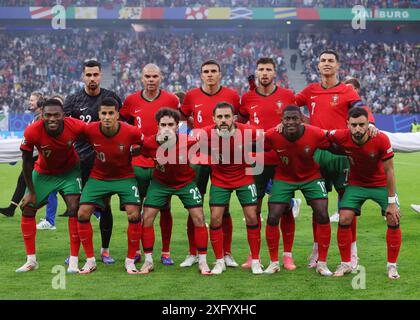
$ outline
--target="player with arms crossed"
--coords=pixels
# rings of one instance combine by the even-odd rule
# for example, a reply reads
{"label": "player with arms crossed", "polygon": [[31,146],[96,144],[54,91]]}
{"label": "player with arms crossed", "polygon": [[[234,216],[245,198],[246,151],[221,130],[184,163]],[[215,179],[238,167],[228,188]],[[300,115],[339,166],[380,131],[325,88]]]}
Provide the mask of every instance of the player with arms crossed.
{"label": "player with arms crossed", "polygon": [[[285,106],[295,103],[294,93],[291,90],[276,86],[274,82],[276,75],[276,64],[272,58],[263,57],[258,60],[255,73],[258,80],[258,86],[243,95],[239,112],[238,121],[246,123],[248,120],[250,125],[262,129],[266,131],[278,125],[281,120],[281,113]],[[254,175],[258,196],[258,203],[257,212],[260,229],[261,227],[261,211],[262,203],[268,183],[274,176],[275,168],[278,162],[275,152],[264,152],[264,168],[262,173]],[[283,257],[283,264],[286,269],[293,270],[296,268],[292,256],[292,250],[295,228],[295,223],[292,208],[281,218],[281,228],[283,239],[284,250]],[[251,262],[250,258],[241,266],[244,268],[250,268]],[[300,198],[295,205],[295,214],[298,214],[300,203]]]}
{"label": "player with arms crossed", "polygon": [[[181,120],[187,120],[193,117],[193,125],[194,129],[203,128],[213,124],[213,110],[217,103],[224,101],[229,103],[234,106],[234,114],[237,114],[240,102],[240,98],[237,92],[221,85],[221,79],[222,75],[219,63],[214,60],[209,60],[202,63],[200,69],[201,79],[203,83],[201,87],[190,90],[186,93],[183,104],[180,108],[181,116]],[[232,231],[232,220],[229,210],[229,206],[227,206],[224,213],[222,225],[224,238],[223,245],[224,257],[226,265],[230,267],[237,267],[238,265],[231,255]],[[204,163],[193,164],[196,175],[196,180],[197,186],[203,198],[206,192],[208,182],[210,175],[211,167],[207,161]],[[181,263],[181,267],[188,267],[197,262],[196,251],[194,243],[194,228],[190,215],[187,224],[187,230],[189,242],[189,254],[183,263]]]}
{"label": "player with arms crossed", "polygon": [[[178,111],[179,101],[175,95],[160,88],[162,77],[160,68],[154,64],[148,64],[143,68],[141,79],[144,89],[127,96],[120,111],[120,115],[139,128],[141,128],[146,139],[151,136],[157,133],[157,128],[154,117],[158,110],[164,107],[172,108]],[[133,157],[132,163],[138,184],[141,202],[144,199],[153,174],[154,163],[152,159],[140,155]],[[174,263],[170,255],[170,243],[172,232],[172,227],[173,221],[170,209],[170,200],[168,200],[167,206],[161,209],[160,223],[162,242],[161,262],[165,265],[173,265]],[[140,257],[140,252],[138,252],[138,260]]]}
{"label": "player with arms crossed", "polygon": [[96,270],[96,264],[93,247],[93,233],[90,218],[96,207],[104,209],[108,197],[114,194],[118,194],[120,201],[120,208],[127,212],[128,220],[128,228],[127,232],[128,242],[128,253],[124,263],[128,274],[136,274],[137,272],[134,262],[136,251],[139,247],[141,232],[140,199],[133,169],[131,165],[131,145],[143,143],[143,135],[140,129],[118,120],[119,116],[118,110],[119,106],[118,102],[112,98],[104,98],[101,103],[99,114],[100,121],[88,124],[84,132],[86,138],[95,150],[96,158],[89,178],[83,190],[78,211],[78,233],[88,260],[79,272],[83,274],[90,273]]}
{"label": "player with arms crossed", "polygon": [[[332,50],[325,50],[320,53],[318,67],[321,79],[321,83],[314,83],[310,84],[302,91],[296,95],[296,103],[300,106],[307,106],[309,113],[309,123],[322,129],[329,130],[347,128],[347,114],[349,109],[358,106],[368,109],[361,100],[361,98],[353,88],[343,83],[338,80],[338,74],[340,66],[338,54]],[[338,194],[339,201],[344,192],[349,171],[349,164],[347,158],[342,155],[336,155],[326,150],[318,150],[315,154],[315,161],[321,166],[321,173],[325,181],[327,189],[330,193],[333,185]],[[313,214],[313,230],[314,242],[313,251],[309,259],[308,268],[315,268],[318,257],[318,242],[316,236],[317,224],[315,216]],[[352,245],[352,264],[355,269],[358,263],[357,248],[355,240]],[[372,125],[369,128],[369,135],[374,135],[378,132],[373,124],[374,120],[373,116],[369,110],[369,121]],[[356,240],[356,219],[354,219],[351,227],[354,239]],[[331,219],[334,221],[334,215]]]}
{"label": "player with arms crossed", "polygon": [[[84,131],[85,123],[80,120],[64,117],[63,106],[59,100],[49,99],[44,104],[42,111],[41,118],[26,128],[21,146],[23,162],[23,172],[27,187],[27,192],[22,201],[22,217],[21,226],[27,257],[27,262],[15,272],[26,272],[38,268],[35,246],[36,234],[36,226],[35,217],[37,210],[45,204],[50,193],[56,191],[60,192],[66,204],[69,217],[68,223],[70,238],[70,247],[71,251],[68,272],[73,274],[78,271],[77,266],[80,243],[77,228],[77,218],[76,218],[81,190],[81,181],[79,160],[73,144]],[[33,152],[36,146],[39,156],[34,169]]]}
{"label": "player with arms crossed", "polygon": [[161,108],[156,115],[156,120],[158,123],[158,133],[148,138],[145,142],[141,151],[144,156],[152,158],[155,162],[156,168],[153,172],[153,178],[148,189],[144,204],[144,209],[142,243],[145,256],[145,261],[139,273],[146,274],[153,271],[154,267],[152,255],[155,238],[153,223],[156,216],[160,209],[166,205],[167,199],[174,195],[178,196],[191,217],[194,225],[194,241],[197,246],[198,256],[198,268],[202,275],[210,275],[211,273],[207,263],[207,256],[208,234],[204,216],[202,198],[195,182],[195,172],[188,163],[189,162],[188,151],[197,142],[193,138],[183,135],[176,134],[179,125],[180,115],[178,112],[168,108]]}
{"label": "player with arms crossed", "polygon": [[276,168],[271,195],[268,202],[269,206],[269,211],[266,228],[266,239],[270,255],[270,264],[264,272],[268,274],[274,273],[280,270],[278,254],[279,240],[279,218],[289,210],[289,202],[296,190],[301,190],[315,215],[317,223],[316,235],[319,242],[319,256],[316,268],[317,272],[324,276],[332,276],[333,274],[328,268],[326,263],[331,234],[331,230],[328,212],[328,198],[324,181],[321,176],[318,165],[313,158],[315,151],[319,148],[326,149],[331,146],[323,130],[314,126],[303,124],[302,114],[298,106],[290,105],[283,110],[282,120],[283,128],[280,134],[275,127],[265,134],[265,149],[274,150],[279,160],[279,164]]}
{"label": "player with arms crossed", "polygon": [[[213,113],[214,125],[202,129],[199,133],[199,142],[211,156],[211,173],[210,204],[211,214],[210,237],[216,259],[216,264],[212,270],[212,274],[220,274],[227,269],[223,253],[223,244],[222,219],[225,208],[230,202],[231,193],[235,191],[243,210],[247,228],[247,236],[252,258],[251,266],[253,274],[262,274],[263,270],[259,258],[260,246],[261,242],[260,229],[257,218],[257,192],[250,166],[245,162],[251,160],[248,156],[248,152],[251,151],[252,140],[256,140],[256,131],[255,127],[240,123],[234,123],[234,107],[226,102],[220,102],[215,107]],[[250,172],[246,173],[248,167]]]}
{"label": "player with arms crossed", "polygon": [[328,139],[343,150],[349,159],[350,165],[349,183],[340,202],[340,217],[337,235],[337,239],[341,257],[341,262],[334,275],[340,277],[352,271],[351,260],[351,245],[352,237],[350,226],[355,215],[359,215],[361,207],[366,200],[370,199],[379,204],[386,217],[388,226],[386,235],[387,251],[387,264],[388,276],[391,280],[400,278],[396,264],[401,244],[400,215],[396,192],[396,186],[393,163],[394,154],[388,137],[380,132],[374,137],[370,137],[368,133],[369,124],[367,110],[360,108],[352,108],[348,114],[348,129],[329,131]]}

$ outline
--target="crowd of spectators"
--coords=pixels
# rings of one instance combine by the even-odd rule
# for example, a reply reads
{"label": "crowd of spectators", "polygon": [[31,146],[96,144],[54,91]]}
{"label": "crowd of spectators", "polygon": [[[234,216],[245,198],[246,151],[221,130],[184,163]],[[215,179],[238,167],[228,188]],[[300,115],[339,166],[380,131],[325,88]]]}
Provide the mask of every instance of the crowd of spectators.
{"label": "crowd of spectators", "polygon": [[341,8],[352,7],[359,4],[370,7],[375,6],[382,8],[420,8],[420,1],[396,0],[298,0],[294,1],[280,0],[111,0],[63,0],[59,1],[55,0],[2,0],[0,6],[52,6],[60,2],[65,6],[95,6],[110,7],[123,5],[128,6],[155,7],[191,7],[195,6],[218,7],[316,7]]}
{"label": "crowd of spectators", "polygon": [[[106,79],[112,81],[105,86],[114,91],[123,99],[130,93],[141,90],[141,70],[144,65],[152,62],[160,66],[164,77],[162,87],[171,92],[186,91],[200,85],[200,64],[207,59],[216,59],[221,64],[222,84],[236,90],[241,94],[248,90],[247,76],[254,73],[256,60],[262,56],[272,56],[277,63],[277,85],[290,88],[283,49],[287,44],[284,34],[273,32],[258,32],[235,34],[210,33],[206,34],[192,33],[172,33],[158,32],[136,33],[132,31],[100,31],[93,29],[88,32],[81,29],[77,31],[62,31],[58,33],[0,33],[2,48],[0,52],[0,108],[14,112],[24,112],[28,95],[33,91],[40,91],[47,95],[60,94],[65,96],[75,92],[83,87],[81,66],[83,61],[93,58],[99,60],[107,71]],[[316,67],[318,55],[322,49],[331,48],[339,52],[341,63],[340,80],[350,76],[358,78],[362,86],[361,95],[374,112],[387,114],[400,113],[420,113],[419,97],[420,87],[420,45],[403,42],[361,42],[357,44],[330,40],[327,34],[309,35],[301,34],[298,39],[299,54],[304,67],[304,74],[308,83],[320,81]]]}
{"label": "crowd of spectators", "polygon": [[340,79],[344,80],[347,77],[354,77],[360,80],[361,86],[361,96],[375,113],[392,114],[420,113],[420,103],[419,99],[420,89],[420,43],[396,42],[369,42],[365,41],[355,44],[342,41],[332,41],[325,34],[311,35],[302,34],[299,38],[299,51],[304,67],[304,72],[308,83],[319,81],[317,66],[318,54],[327,47],[336,50],[340,55]]}
{"label": "crowd of spectators", "polygon": [[80,67],[83,60],[90,57],[107,62],[111,60],[111,50],[113,43],[109,42],[105,34],[91,33],[71,33],[65,34],[61,32],[56,34],[36,34],[19,35],[7,33],[0,33],[0,41],[2,48],[0,52],[0,106],[8,105],[10,110],[16,112],[23,112],[26,106],[23,102],[32,91],[40,91],[46,94],[67,94],[77,91],[83,84],[80,77],[81,73]]}
{"label": "crowd of spectators", "polygon": [[66,95],[74,92],[83,86],[81,79],[81,65],[84,60],[91,58],[101,61],[105,67],[110,66],[115,80],[110,87],[122,98],[141,88],[140,75],[142,67],[147,63],[154,62],[160,66],[164,76],[163,87],[172,92],[187,90],[200,85],[200,64],[207,59],[216,59],[221,65],[224,85],[234,88],[240,93],[248,89],[247,76],[254,72],[256,59],[262,56],[272,56],[277,62],[278,84],[288,87],[287,72],[281,47],[285,45],[286,40],[276,33],[247,35],[183,34],[178,35],[125,32],[114,31],[101,33],[94,30],[87,33],[80,29],[80,32],[69,32],[50,35],[30,34],[18,36],[14,34],[0,34],[0,40],[3,50],[0,51],[0,106],[8,106],[11,111],[22,112],[26,109],[23,103],[31,91],[40,91],[46,94],[59,94]]}
{"label": "crowd of spectators", "polygon": [[121,96],[140,89],[140,71],[146,62],[152,61],[160,66],[164,75],[163,86],[172,92],[187,90],[200,85],[200,64],[207,59],[216,59],[220,64],[223,77],[223,85],[230,87],[242,93],[248,89],[247,76],[254,73],[256,60],[262,56],[272,56],[277,63],[277,78],[278,84],[287,87],[289,86],[283,53],[281,48],[285,41],[280,34],[274,33],[264,34],[254,33],[252,34],[234,35],[186,34],[177,36],[161,34],[157,35],[150,35],[140,34],[134,39],[130,37],[122,37],[117,43],[117,54],[112,62],[112,69],[115,76],[115,82],[112,88]]}

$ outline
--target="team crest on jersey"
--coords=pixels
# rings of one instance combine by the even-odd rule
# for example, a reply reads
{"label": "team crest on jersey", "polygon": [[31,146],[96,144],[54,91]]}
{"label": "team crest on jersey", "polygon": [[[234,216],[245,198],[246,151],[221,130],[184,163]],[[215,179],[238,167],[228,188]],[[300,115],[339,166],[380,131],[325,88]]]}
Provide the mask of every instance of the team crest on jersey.
{"label": "team crest on jersey", "polygon": [[305,154],[309,154],[311,150],[312,149],[308,146],[305,146],[304,149]]}
{"label": "team crest on jersey", "polygon": [[375,159],[376,155],[374,152],[370,152],[369,155],[372,160]]}
{"label": "team crest on jersey", "polygon": [[68,140],[67,142],[67,146],[70,148],[73,144],[73,141],[72,140]]}
{"label": "team crest on jersey", "polygon": [[336,94],[332,96],[331,104],[332,106],[336,106],[338,104],[339,96]]}
{"label": "team crest on jersey", "polygon": [[278,108],[276,111],[277,113],[281,113],[282,105],[283,107],[283,102],[281,101],[277,101],[276,104]]}
{"label": "team crest on jersey", "polygon": [[123,152],[125,148],[124,144],[119,144],[119,148],[121,152]]}

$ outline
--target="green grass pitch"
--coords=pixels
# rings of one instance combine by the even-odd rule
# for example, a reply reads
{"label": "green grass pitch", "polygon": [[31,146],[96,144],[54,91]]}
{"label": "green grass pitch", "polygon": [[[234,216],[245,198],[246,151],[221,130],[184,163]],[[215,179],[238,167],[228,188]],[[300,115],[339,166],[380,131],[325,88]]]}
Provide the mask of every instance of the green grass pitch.
{"label": "green grass pitch", "polygon": [[[118,200],[113,197],[114,226],[111,244],[111,254],[116,260],[115,265],[105,265],[98,261],[98,271],[88,275],[65,275],[65,289],[54,289],[53,283],[57,274],[51,272],[54,266],[62,265],[69,252],[69,243],[66,218],[57,217],[57,231],[44,230],[37,232],[37,255],[40,266],[38,270],[24,274],[16,274],[14,270],[25,262],[25,253],[20,228],[20,209],[13,218],[0,217],[0,299],[161,299],[253,299],[257,300],[294,299],[419,299],[420,274],[418,270],[420,255],[418,232],[420,228],[420,216],[410,209],[410,203],[420,203],[420,153],[407,154],[397,154],[395,158],[395,169],[402,216],[401,223],[403,242],[399,258],[399,271],[401,276],[400,280],[389,280],[386,275],[386,224],[380,214],[379,206],[368,201],[363,208],[363,215],[358,221],[358,246],[360,261],[365,270],[364,274],[351,274],[341,278],[325,278],[306,268],[307,259],[312,247],[312,231],[309,207],[303,205],[296,223],[296,233],[293,253],[298,268],[294,271],[283,270],[273,275],[253,276],[249,270],[229,269],[220,276],[204,277],[199,274],[196,266],[185,269],[179,267],[188,250],[186,227],[187,216],[178,199],[173,201],[173,211],[174,223],[171,250],[176,265],[168,267],[161,265],[159,261],[161,244],[158,217],[155,223],[156,236],[155,253],[155,271],[148,275],[128,275],[124,269],[124,260],[126,253],[126,236],[127,220],[125,214],[117,210]],[[239,203],[234,195],[231,206],[233,221],[233,255],[239,264],[246,259],[248,252],[245,224]],[[0,164],[0,206],[7,206],[13,191],[21,167],[19,162],[16,166]],[[328,262],[332,271],[340,261],[336,240],[337,223],[332,223],[332,235]],[[267,211],[265,206],[263,212],[263,223],[261,253],[263,263],[266,267],[269,259],[264,233]],[[92,216],[95,250],[98,260],[100,245],[99,223]],[[330,193],[330,214],[336,209],[336,194]],[[215,261],[209,240],[209,265]],[[365,282],[365,289],[354,289],[351,282],[358,282],[360,288],[363,284],[362,278]],[[44,208],[37,213],[37,221],[46,214]],[[64,212],[63,202],[60,198],[58,213]],[[84,254],[81,248],[80,265],[84,262]],[[207,220],[209,219],[208,205],[205,209]]]}

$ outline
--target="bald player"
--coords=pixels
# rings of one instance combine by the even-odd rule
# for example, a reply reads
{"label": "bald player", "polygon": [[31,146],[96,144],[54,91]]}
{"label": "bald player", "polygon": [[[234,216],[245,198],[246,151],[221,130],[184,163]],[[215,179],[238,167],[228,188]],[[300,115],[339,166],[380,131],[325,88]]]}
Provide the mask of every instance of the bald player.
{"label": "bald player", "polygon": [[[142,129],[146,139],[151,136],[157,134],[157,127],[155,121],[155,114],[163,107],[169,108],[177,110],[179,105],[179,100],[177,96],[160,88],[161,82],[163,78],[160,68],[155,64],[150,63],[143,68],[141,79],[144,89],[127,96],[120,111],[120,115],[129,122]],[[153,170],[155,165],[153,159],[147,158],[141,155],[132,157],[132,163],[137,181],[141,200],[143,202],[152,177]],[[173,265],[174,263],[170,255],[170,243],[172,231],[172,215],[170,209],[170,199],[166,206],[160,210],[160,223],[162,239],[162,243],[161,262],[165,265]],[[140,249],[136,258],[136,262],[140,260]]]}

